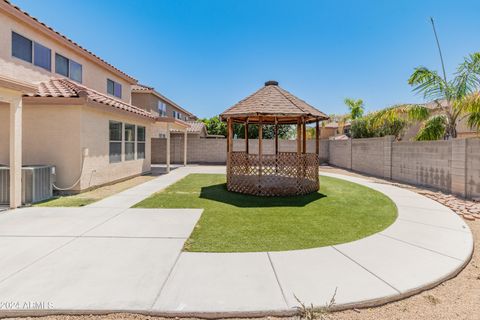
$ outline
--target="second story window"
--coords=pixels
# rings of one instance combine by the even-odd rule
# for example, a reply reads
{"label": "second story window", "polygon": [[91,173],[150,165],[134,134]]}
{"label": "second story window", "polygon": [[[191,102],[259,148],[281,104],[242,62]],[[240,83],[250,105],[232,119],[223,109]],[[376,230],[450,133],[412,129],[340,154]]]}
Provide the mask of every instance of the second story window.
{"label": "second story window", "polygon": [[121,98],[122,98],[122,85],[110,79],[107,79],[107,93],[116,97]]}
{"label": "second story window", "polygon": [[34,45],[34,63],[35,65],[43,68],[49,71],[51,71],[51,50],[48,48],[35,42]]}
{"label": "second story window", "polygon": [[18,34],[12,31],[12,56],[40,67],[49,71],[51,71],[51,50],[48,48],[40,44]]}
{"label": "second story window", "polygon": [[80,83],[82,82],[82,65],[61,55],[57,53],[55,55],[55,73],[62,75]]}
{"label": "second story window", "polygon": [[177,119],[180,119],[181,121],[181,113],[177,111],[173,110],[173,117]]}
{"label": "second story window", "polygon": [[12,32],[12,56],[13,56],[22,60],[32,63],[33,56],[32,41],[14,32]]}
{"label": "second story window", "polygon": [[161,117],[166,117],[167,115],[167,111],[166,104],[162,101],[158,101],[158,112]]}

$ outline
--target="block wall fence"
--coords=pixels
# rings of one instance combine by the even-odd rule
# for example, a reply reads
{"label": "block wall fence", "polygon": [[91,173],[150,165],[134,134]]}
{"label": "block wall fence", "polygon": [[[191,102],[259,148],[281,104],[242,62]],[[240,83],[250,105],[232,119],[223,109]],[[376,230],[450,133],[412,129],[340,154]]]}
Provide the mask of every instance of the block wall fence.
{"label": "block wall fence", "polygon": [[[444,141],[406,142],[396,142],[392,136],[379,138],[344,140],[320,140],[320,162],[382,178],[422,186],[429,187],[452,193],[468,198],[480,198],[480,138],[459,139]],[[190,134],[187,140],[187,161],[191,163],[214,164],[224,164],[226,160],[226,139],[205,139]],[[183,163],[183,135],[172,135],[171,142],[171,163]],[[166,140],[155,138],[152,142],[152,163],[165,163]],[[279,151],[296,151],[296,140],[279,140]],[[274,140],[263,140],[263,154],[272,154],[274,150]],[[233,151],[245,151],[245,140],[236,138],[233,142]],[[258,153],[258,140],[250,140],[249,149],[251,153]],[[315,152],[315,141],[310,139],[307,143],[307,152]]]}

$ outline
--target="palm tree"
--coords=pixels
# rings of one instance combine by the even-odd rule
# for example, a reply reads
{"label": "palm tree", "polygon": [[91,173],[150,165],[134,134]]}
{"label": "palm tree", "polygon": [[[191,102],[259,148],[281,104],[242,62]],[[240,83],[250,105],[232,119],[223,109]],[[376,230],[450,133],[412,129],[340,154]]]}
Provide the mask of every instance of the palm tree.
{"label": "palm tree", "polygon": [[344,101],[345,105],[349,106],[350,112],[350,119],[354,120],[363,116],[364,110],[364,104],[362,99],[358,99],[346,98]]}
{"label": "palm tree", "polygon": [[417,67],[408,80],[409,84],[414,87],[413,91],[422,94],[424,99],[429,100],[433,100],[437,105],[437,109],[441,109],[441,114],[434,114],[433,110],[423,105],[407,105],[395,106],[379,111],[375,117],[379,124],[397,117],[401,117],[410,121],[422,121],[422,127],[416,138],[419,140],[426,140],[439,139],[443,137],[457,138],[457,134],[456,125],[463,115],[467,116],[469,125],[473,127],[474,124],[480,122],[480,98],[476,92],[480,86],[480,53],[477,52],[466,57],[463,62],[458,67],[453,80],[447,80],[446,76],[442,77],[436,71],[423,67]]}

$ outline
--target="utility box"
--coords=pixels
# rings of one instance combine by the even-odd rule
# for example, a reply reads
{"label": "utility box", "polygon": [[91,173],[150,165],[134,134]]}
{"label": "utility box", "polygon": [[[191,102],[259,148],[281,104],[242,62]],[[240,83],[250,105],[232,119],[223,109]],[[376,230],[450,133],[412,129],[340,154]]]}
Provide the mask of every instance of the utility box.
{"label": "utility box", "polygon": [[[55,166],[39,165],[22,166],[22,204],[30,204],[46,200],[53,197],[53,185],[55,182]],[[9,204],[10,196],[10,172],[9,167],[0,165],[0,204]]]}

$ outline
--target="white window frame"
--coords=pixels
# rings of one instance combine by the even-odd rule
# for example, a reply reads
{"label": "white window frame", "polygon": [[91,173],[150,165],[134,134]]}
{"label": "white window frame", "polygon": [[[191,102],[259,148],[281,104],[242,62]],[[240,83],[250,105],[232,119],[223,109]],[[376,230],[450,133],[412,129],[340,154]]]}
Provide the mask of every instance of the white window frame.
{"label": "white window frame", "polygon": [[[147,130],[146,126],[140,126],[136,125],[136,140],[135,155],[135,159],[139,160],[139,159],[143,160],[146,159],[146,146],[147,134]],[[143,158],[139,158],[138,155],[138,145],[143,145],[144,147],[144,154]],[[142,141],[139,140],[139,136],[138,132],[139,128],[143,128],[144,130],[144,140]]]}
{"label": "white window frame", "polygon": [[[133,161],[137,159],[137,152],[136,148],[137,142],[137,127],[135,124],[129,123],[125,123],[123,124],[124,130],[123,129],[124,135],[124,139],[123,143],[124,147],[124,161]],[[129,126],[133,126],[133,130],[134,138],[132,141],[128,141],[127,142],[125,132],[126,134],[126,129],[127,125]],[[127,143],[129,144],[133,144],[133,158],[131,159],[127,159],[127,151],[126,153],[127,147]]]}
{"label": "white window frame", "polygon": [[[124,126],[122,122],[117,121],[113,120],[109,120],[108,124],[109,132],[109,163],[111,164],[120,163],[124,161],[124,151],[123,147],[124,133]],[[112,123],[116,123],[120,124],[121,136],[120,140],[111,140],[110,137],[110,124]],[[110,151],[111,153],[111,144],[113,143],[117,144],[118,142],[120,145],[120,159],[117,161],[112,161]]]}
{"label": "white window frame", "polygon": [[181,120],[181,115],[183,115],[179,112],[175,110],[173,110],[173,116],[176,120],[177,119]]}
{"label": "white window frame", "polygon": [[160,117],[166,117],[167,115],[167,107],[166,103],[160,100],[159,100],[157,105],[157,109]]}

